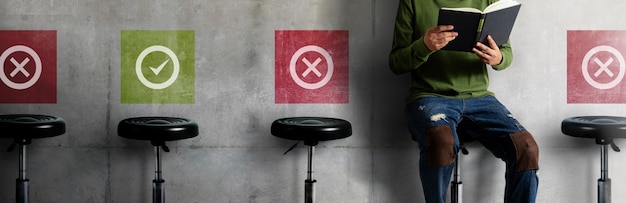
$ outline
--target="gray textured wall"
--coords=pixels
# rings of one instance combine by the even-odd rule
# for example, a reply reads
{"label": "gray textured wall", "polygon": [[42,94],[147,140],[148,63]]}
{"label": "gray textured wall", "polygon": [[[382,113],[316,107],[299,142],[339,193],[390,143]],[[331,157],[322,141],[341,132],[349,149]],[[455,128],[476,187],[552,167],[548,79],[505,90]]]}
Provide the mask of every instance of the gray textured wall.
{"label": "gray textured wall", "polygon": [[[0,113],[34,113],[60,116],[67,121],[67,133],[58,137],[36,140],[29,146],[28,163],[32,202],[150,202],[153,173],[153,151],[149,143],[124,139],[116,136],[117,123],[127,117],[156,115],[188,117],[200,124],[200,137],[168,143],[172,151],[163,155],[167,202],[302,202],[306,173],[306,148],[300,147],[286,155],[281,155],[294,142],[270,136],[270,123],[278,118],[293,116],[321,116],[342,118],[352,122],[354,134],[350,138],[320,143],[315,155],[315,173],[318,202],[423,202],[417,167],[418,153],[416,144],[409,139],[404,120],[404,96],[409,81],[407,76],[395,76],[388,69],[387,62],[397,1],[355,0],[293,0],[181,1],[11,0],[4,0],[0,7],[0,30],[57,30],[57,53],[58,91],[56,104],[1,104]],[[625,16],[617,14],[625,4],[616,0],[598,2],[555,0],[551,1],[523,0],[524,5],[512,37],[516,59],[510,69],[500,72],[491,71],[492,89],[536,137],[541,149],[540,189],[538,202],[594,202],[599,169],[598,150],[592,141],[570,138],[560,134],[560,122],[564,117],[592,114],[626,115],[623,105],[566,105],[566,29],[622,29]],[[274,30],[349,30],[349,104],[274,104]],[[121,30],[193,30],[195,34],[195,104],[122,104],[120,96],[120,34]],[[503,194],[504,165],[479,146],[473,145],[464,165],[466,202],[500,202]],[[18,172],[18,154],[0,152],[0,202],[14,202],[14,185]],[[614,191],[626,190],[626,174],[612,173]],[[626,165],[619,162],[626,155],[611,153],[611,170],[618,171]],[[614,202],[626,199],[626,194],[613,192]],[[11,140],[0,140],[0,147],[9,147]]]}

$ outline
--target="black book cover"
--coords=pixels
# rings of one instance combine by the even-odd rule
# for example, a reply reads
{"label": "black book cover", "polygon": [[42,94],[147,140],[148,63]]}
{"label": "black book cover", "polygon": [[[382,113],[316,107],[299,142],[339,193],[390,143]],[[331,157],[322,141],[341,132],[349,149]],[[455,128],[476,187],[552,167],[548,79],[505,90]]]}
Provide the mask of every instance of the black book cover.
{"label": "black book cover", "polygon": [[515,22],[517,16],[522,5],[518,5],[513,7],[485,14],[484,21],[481,34],[478,40],[486,45],[487,39],[486,41],[487,35],[491,35],[495,42],[500,46],[508,41]]}
{"label": "black book cover", "polygon": [[482,15],[481,13],[476,13],[459,11],[451,10],[440,10],[439,15],[438,25],[453,25],[454,27],[453,32],[457,32],[458,36],[453,40],[448,43],[442,50],[463,51],[471,51],[475,44],[476,40],[476,36]]}

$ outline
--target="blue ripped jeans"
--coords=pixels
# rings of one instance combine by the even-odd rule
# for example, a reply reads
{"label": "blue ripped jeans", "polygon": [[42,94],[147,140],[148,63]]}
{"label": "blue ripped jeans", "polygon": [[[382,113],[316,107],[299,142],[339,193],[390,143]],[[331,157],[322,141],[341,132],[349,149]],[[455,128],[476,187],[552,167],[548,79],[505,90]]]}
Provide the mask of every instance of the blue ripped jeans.
{"label": "blue ripped jeans", "polygon": [[[459,150],[459,138],[457,134],[457,126],[462,125],[461,130],[472,138],[478,141],[495,155],[506,163],[506,183],[504,203],[518,202],[522,203],[535,202],[538,186],[538,179],[536,174],[538,167],[538,147],[533,138],[502,104],[493,96],[486,97],[469,99],[454,99],[438,97],[423,97],[407,105],[406,111],[408,122],[408,127],[413,139],[418,142],[420,149],[420,176],[427,203],[444,203],[454,165],[453,161]],[[530,155],[524,156],[524,152],[517,149],[516,145],[532,148]],[[525,134],[523,144],[511,135]],[[533,162],[519,157],[531,157]],[[531,167],[522,163],[533,163]]]}

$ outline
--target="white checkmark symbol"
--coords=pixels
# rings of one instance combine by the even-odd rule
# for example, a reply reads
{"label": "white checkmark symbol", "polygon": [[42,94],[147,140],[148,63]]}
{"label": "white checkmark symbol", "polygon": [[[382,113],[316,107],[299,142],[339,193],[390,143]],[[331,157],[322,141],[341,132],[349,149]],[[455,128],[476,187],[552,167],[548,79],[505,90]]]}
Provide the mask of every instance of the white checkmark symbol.
{"label": "white checkmark symbol", "polygon": [[168,63],[170,59],[167,60],[157,67],[158,68],[149,67],[154,73],[155,75],[159,75],[159,74],[163,69],[167,63]]}

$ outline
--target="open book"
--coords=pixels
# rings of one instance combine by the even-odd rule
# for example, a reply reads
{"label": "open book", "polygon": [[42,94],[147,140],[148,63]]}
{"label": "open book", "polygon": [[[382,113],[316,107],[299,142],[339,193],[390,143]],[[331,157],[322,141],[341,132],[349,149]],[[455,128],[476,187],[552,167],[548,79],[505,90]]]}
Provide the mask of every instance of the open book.
{"label": "open book", "polygon": [[441,50],[466,51],[471,53],[473,46],[474,48],[477,41],[487,45],[487,36],[491,35],[495,42],[499,46],[507,42],[519,11],[521,7],[520,3],[513,0],[501,0],[488,6],[483,11],[473,8],[441,8],[439,12],[438,25],[454,25],[454,32],[458,32],[458,36]]}

